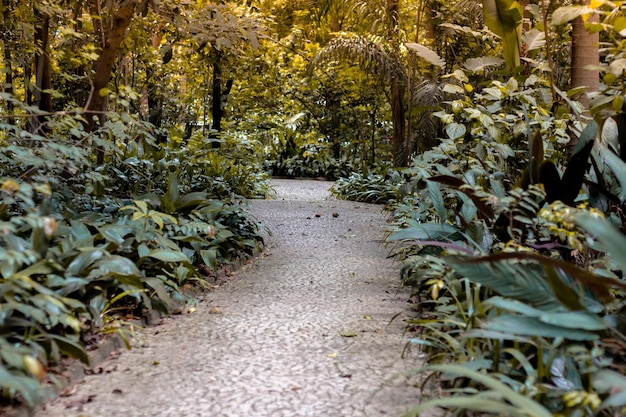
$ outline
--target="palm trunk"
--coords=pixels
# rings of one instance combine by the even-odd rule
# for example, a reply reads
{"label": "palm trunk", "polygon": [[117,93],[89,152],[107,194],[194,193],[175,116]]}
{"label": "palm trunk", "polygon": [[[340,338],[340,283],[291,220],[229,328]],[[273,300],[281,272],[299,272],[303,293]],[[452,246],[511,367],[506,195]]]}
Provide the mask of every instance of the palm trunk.
{"label": "palm trunk", "polygon": [[[577,17],[572,24],[571,69],[571,88],[586,87],[586,91],[579,96],[578,99],[588,111],[589,105],[588,93],[598,91],[600,75],[598,69],[589,69],[589,67],[598,67],[599,63],[599,33],[589,33],[584,26],[584,22],[581,17]],[[578,136],[572,135],[568,148],[570,156],[578,143]],[[589,18],[589,22],[597,22],[598,18],[596,14],[591,14]],[[579,5],[588,5],[591,0],[580,0]]]}
{"label": "palm trunk", "polygon": [[[598,70],[589,69],[590,66],[597,66],[599,62],[599,33],[588,33],[584,26],[584,22],[580,16],[573,21],[572,29],[571,64],[571,88],[586,87],[586,93],[598,91],[599,87],[599,74]],[[588,109],[589,101],[587,94],[583,94],[579,97],[579,101]],[[588,22],[597,21],[597,15],[592,14]],[[590,0],[581,0],[580,5],[588,5]]]}

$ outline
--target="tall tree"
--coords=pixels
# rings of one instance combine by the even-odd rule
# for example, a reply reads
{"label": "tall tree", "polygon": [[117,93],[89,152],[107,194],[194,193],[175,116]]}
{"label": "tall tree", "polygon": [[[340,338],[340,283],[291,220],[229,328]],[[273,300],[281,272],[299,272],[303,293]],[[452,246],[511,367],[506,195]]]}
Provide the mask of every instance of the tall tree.
{"label": "tall tree", "polygon": [[[590,32],[586,29],[585,24],[592,24],[598,22],[598,16],[594,13],[577,16],[572,22],[571,68],[571,88],[575,89],[583,86],[586,90],[586,94],[579,95],[579,100],[587,109],[589,105],[588,93],[597,92],[599,88],[600,75],[598,68],[600,60],[599,48],[600,36],[598,31]],[[590,6],[590,0],[578,0],[577,5],[585,7]]]}
{"label": "tall tree", "polygon": [[34,9],[35,20],[34,31],[35,50],[34,63],[36,82],[34,92],[34,99],[33,104],[36,105],[43,114],[37,114],[32,119],[32,131],[38,134],[45,135],[48,131],[47,121],[52,108],[51,77],[49,41],[50,16],[47,10],[40,8],[38,4],[35,4]]}
{"label": "tall tree", "polygon": [[[116,61],[120,47],[126,35],[126,32],[130,24],[137,5],[137,0],[123,0],[118,6],[111,18],[111,25],[109,30],[103,34],[104,38],[104,46],[94,66],[94,73],[90,95],[87,102],[84,107],[87,115],[87,130],[91,131],[98,125],[98,121],[102,122],[106,108],[107,87],[111,77],[112,71]],[[101,151],[98,155],[98,162],[102,164],[104,155]]]}

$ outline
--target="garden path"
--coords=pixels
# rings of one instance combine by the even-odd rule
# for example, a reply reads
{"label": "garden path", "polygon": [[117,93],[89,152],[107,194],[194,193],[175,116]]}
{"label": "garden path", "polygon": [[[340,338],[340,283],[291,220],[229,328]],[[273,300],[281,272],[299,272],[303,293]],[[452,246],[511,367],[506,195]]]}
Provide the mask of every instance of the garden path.
{"label": "garden path", "polygon": [[301,180],[274,180],[273,185],[277,192],[276,199],[251,201],[256,217],[271,230],[265,253],[232,275],[225,284],[207,294],[192,314],[164,319],[163,324],[141,331],[134,348],[105,361],[99,374],[87,376],[71,395],[57,399],[36,416],[136,417],[155,416],[190,417],[289,417],[398,416],[417,401],[419,393],[410,371],[420,364],[415,352],[401,357],[407,339],[403,334],[408,295],[398,284],[398,268],[380,243],[385,223],[380,207],[330,199],[328,182]]}

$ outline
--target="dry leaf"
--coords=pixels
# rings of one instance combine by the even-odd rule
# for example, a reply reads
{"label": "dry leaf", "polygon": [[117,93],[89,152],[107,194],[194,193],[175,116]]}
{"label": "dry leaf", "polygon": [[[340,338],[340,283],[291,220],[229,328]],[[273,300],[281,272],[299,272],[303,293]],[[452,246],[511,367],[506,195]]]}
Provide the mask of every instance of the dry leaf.
{"label": "dry leaf", "polygon": [[209,310],[209,314],[223,314],[222,308],[215,306]]}

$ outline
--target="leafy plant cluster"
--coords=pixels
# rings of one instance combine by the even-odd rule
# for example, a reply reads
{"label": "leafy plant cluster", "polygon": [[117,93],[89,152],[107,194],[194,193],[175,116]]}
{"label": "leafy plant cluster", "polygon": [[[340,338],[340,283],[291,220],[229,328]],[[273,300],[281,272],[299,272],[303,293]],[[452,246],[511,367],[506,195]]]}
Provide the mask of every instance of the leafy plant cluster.
{"label": "leafy plant cluster", "polygon": [[[363,163],[361,158],[349,156],[350,148],[354,146],[348,142],[341,144],[334,144],[322,138],[319,133],[315,130],[304,133],[300,127],[306,123],[306,113],[298,113],[282,125],[274,126],[271,130],[272,137],[265,148],[265,160],[263,165],[266,171],[274,176],[295,177],[306,177],[311,178],[322,177],[332,180],[347,176]],[[337,147],[338,151],[332,149]]]}
{"label": "leafy plant cluster", "polygon": [[501,80],[485,81],[467,69],[452,72],[443,87],[447,100],[433,115],[442,121],[440,144],[416,157],[404,175],[410,179],[393,206],[394,227],[388,238],[403,261],[402,275],[406,283],[414,287],[420,301],[420,316],[409,324],[418,332],[410,344],[428,353],[430,364],[423,369],[437,375],[449,395],[425,401],[406,414],[414,416],[431,407],[442,407],[453,415],[570,416],[622,415],[626,406],[624,312],[624,244],[624,192],[626,165],[623,155],[624,132],[620,125],[622,106],[613,106],[617,90],[622,91],[623,83],[614,79],[590,105],[595,120],[583,124],[569,111],[577,107],[565,93],[555,90],[562,98],[562,105],[552,105],[549,83],[539,72]]}
{"label": "leafy plant cluster", "polygon": [[376,204],[385,204],[395,201],[400,194],[400,189],[404,182],[404,178],[400,171],[384,165],[377,167],[366,168],[365,173],[353,172],[350,176],[339,178],[330,189],[330,192],[338,198],[354,201]]}
{"label": "leafy plant cluster", "polygon": [[[206,152],[202,140],[177,147],[174,140],[167,144],[157,144],[154,126],[126,112],[114,113],[96,133],[85,133],[81,115],[69,112],[46,117],[46,136],[31,131],[25,123],[4,123],[0,125],[0,292],[0,382],[3,399],[16,399],[32,406],[46,399],[47,385],[56,383],[54,367],[65,355],[88,362],[86,347],[102,334],[125,331],[128,320],[140,316],[144,309],[170,312],[174,303],[190,301],[183,290],[189,285],[204,285],[220,266],[238,257],[252,254],[262,243],[261,231],[248,212],[239,192],[251,195],[264,194],[269,189],[252,155],[230,144]],[[37,109],[21,105],[23,120],[37,115]],[[105,149],[105,164],[95,164],[97,149]],[[235,153],[240,166],[233,169],[228,161]],[[231,169],[247,170],[247,177]],[[195,165],[189,166],[184,158],[191,158]]]}

